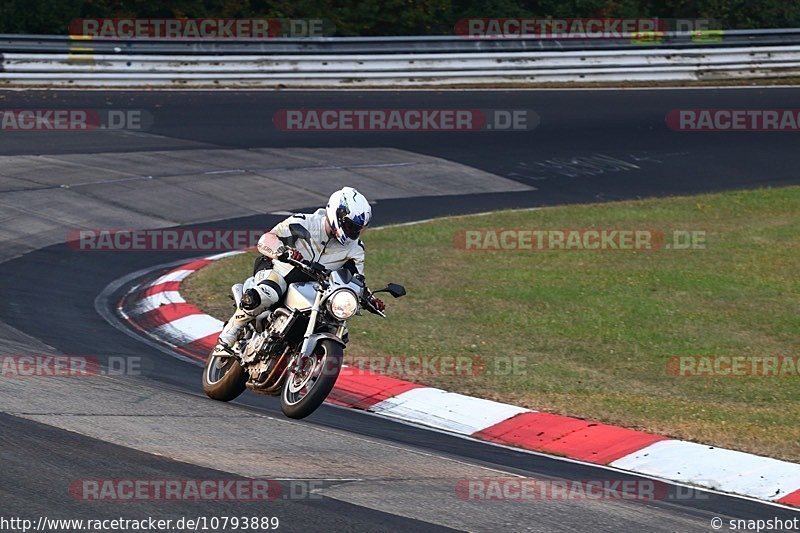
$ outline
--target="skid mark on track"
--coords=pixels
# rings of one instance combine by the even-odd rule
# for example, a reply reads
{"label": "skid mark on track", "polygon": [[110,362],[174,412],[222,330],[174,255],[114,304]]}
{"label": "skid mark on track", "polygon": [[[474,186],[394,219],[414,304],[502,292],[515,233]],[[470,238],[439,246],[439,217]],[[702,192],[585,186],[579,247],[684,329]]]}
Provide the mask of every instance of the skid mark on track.
{"label": "skid mark on track", "polygon": [[638,152],[619,155],[613,155],[601,153],[594,153],[582,155],[555,157],[539,161],[517,163],[506,176],[512,179],[539,181],[555,178],[580,178],[620,172],[626,173],[633,171],[643,170],[654,165],[663,164],[665,158],[685,155],[685,152],[678,153],[652,154]]}

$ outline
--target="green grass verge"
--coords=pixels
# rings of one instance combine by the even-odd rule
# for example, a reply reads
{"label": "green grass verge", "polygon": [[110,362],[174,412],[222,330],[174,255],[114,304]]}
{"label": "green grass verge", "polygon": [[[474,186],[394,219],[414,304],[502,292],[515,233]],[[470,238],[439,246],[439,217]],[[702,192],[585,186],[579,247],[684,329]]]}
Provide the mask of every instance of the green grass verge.
{"label": "green grass verge", "polygon": [[[386,281],[405,282],[409,296],[388,302],[389,321],[369,315],[352,320],[350,354],[476,355],[491,363],[495,357],[523,357],[527,364],[516,373],[429,377],[415,380],[449,390],[566,415],[589,418],[672,436],[796,461],[800,460],[800,377],[673,377],[665,371],[668,358],[675,355],[799,355],[800,342],[800,186],[684,197],[494,213],[490,216],[458,217],[367,232],[367,276],[373,286]],[[706,231],[706,249],[650,251],[464,251],[454,247],[454,236],[459,230],[489,228],[554,229],[593,227]],[[248,254],[215,263],[189,278],[183,287],[184,296],[210,314],[226,318],[231,309],[227,297],[229,285],[250,273],[253,255]]]}

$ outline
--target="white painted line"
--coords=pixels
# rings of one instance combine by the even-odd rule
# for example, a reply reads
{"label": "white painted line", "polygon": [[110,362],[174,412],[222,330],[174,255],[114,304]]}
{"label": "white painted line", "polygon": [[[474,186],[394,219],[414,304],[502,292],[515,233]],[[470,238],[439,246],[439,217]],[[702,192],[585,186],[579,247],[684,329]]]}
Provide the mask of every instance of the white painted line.
{"label": "white painted line", "polygon": [[521,413],[530,411],[525,408],[467,396],[433,388],[416,388],[373,405],[369,410],[383,416],[406,420],[465,435],[472,434]]}
{"label": "white painted line", "polygon": [[181,269],[172,271],[160,277],[150,284],[150,286],[153,286],[168,282],[181,281],[187,277],[195,271],[193,270],[189,270]]}
{"label": "white painted line", "polygon": [[221,259],[227,257],[238,255],[239,255],[246,252],[245,251],[241,251],[237,250],[238,251],[234,251],[226,252],[206,257],[204,258],[207,260],[212,260],[212,261]]}
{"label": "white painted line", "polygon": [[[458,218],[483,217],[496,214],[505,211],[523,212],[532,211],[536,211],[544,209],[548,209],[548,207],[531,207],[529,208],[524,208],[514,209],[514,208],[485,212],[461,215],[453,215],[419,220],[401,223],[396,223],[387,225],[372,227],[371,226],[363,231],[375,231],[400,227],[413,226],[438,221],[445,221]],[[554,206],[557,207],[564,207],[562,206]]]}
{"label": "white painted line", "polygon": [[747,453],[678,440],[667,440],[658,442],[613,462],[609,466],[707,487],[727,492],[743,494],[762,499],[777,500],[800,488],[800,465]]}
{"label": "white painted line", "polygon": [[239,174],[247,172],[246,170],[240,169],[229,169],[225,170],[209,171],[203,173],[203,175],[209,175],[230,174]]}

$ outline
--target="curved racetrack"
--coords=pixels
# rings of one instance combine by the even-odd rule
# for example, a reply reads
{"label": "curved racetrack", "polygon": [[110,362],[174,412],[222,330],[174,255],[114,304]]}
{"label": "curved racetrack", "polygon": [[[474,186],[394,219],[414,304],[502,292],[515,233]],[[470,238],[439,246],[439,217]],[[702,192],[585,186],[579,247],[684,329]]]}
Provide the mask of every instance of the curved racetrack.
{"label": "curved racetrack", "polygon": [[[120,108],[148,110],[155,122],[146,132],[38,133],[0,132],[0,204],[3,208],[0,307],[0,346],[3,354],[55,353],[141,359],[142,376],[105,378],[0,379],[0,456],[3,462],[2,515],[78,518],[214,516],[218,515],[279,516],[283,529],[377,531],[453,529],[527,531],[709,531],[710,518],[792,518],[798,514],[786,508],[709,492],[700,497],[676,501],[627,501],[510,503],[463,502],[454,497],[458,479],[523,475],[546,479],[631,479],[628,474],[473,441],[327,405],[300,423],[284,420],[275,399],[248,394],[232,405],[216,404],[201,395],[199,368],[162,353],[111,326],[95,311],[95,299],[110,283],[132,272],[198,255],[172,252],[80,253],[63,244],[68,229],[183,225],[235,229],[268,228],[283,216],[271,212],[309,208],[347,179],[362,179],[394,191],[376,202],[377,225],[504,208],[538,206],[800,183],[798,133],[678,133],[664,126],[668,111],[683,108],[792,108],[797,104],[800,88],[741,89],[551,91],[359,92],[176,91],[172,92],[32,91],[0,93],[3,108]],[[365,108],[534,109],[542,124],[528,132],[416,133],[285,133],[272,126],[276,110],[303,108]],[[207,479],[246,476],[322,480],[322,497],[269,502],[86,502],[70,496],[69,485],[80,479]],[[420,195],[414,171],[423,168],[432,192]],[[448,187],[451,167],[456,169],[471,189]],[[261,180],[251,166],[267,160],[274,166]],[[214,188],[193,189],[200,176],[214,176]],[[274,189],[262,197],[247,197],[267,184]],[[211,197],[219,209],[202,206]],[[404,172],[405,185],[392,176]]]}

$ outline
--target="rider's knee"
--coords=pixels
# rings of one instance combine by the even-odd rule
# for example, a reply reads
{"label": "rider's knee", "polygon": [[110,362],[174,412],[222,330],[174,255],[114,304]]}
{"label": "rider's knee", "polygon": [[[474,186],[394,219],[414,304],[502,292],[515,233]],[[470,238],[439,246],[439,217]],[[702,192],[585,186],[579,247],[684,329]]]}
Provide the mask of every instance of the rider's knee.
{"label": "rider's knee", "polygon": [[255,316],[277,303],[281,299],[282,293],[280,286],[273,282],[267,280],[257,284],[254,288],[250,288],[243,293],[241,301],[241,307],[248,315]]}
{"label": "rider's knee", "polygon": [[251,288],[244,291],[241,300],[241,309],[249,314],[251,314],[260,307],[261,307],[262,301],[259,292],[255,289]]}

